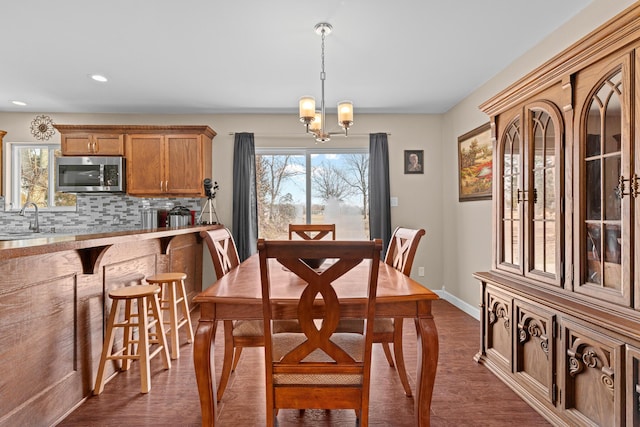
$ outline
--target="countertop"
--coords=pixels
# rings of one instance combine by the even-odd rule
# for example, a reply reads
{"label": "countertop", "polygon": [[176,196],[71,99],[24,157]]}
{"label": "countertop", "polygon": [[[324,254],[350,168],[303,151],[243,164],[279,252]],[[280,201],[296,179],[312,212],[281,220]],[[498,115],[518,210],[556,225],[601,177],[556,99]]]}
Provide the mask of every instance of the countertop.
{"label": "countertop", "polygon": [[0,260],[4,260],[26,256],[37,255],[67,250],[83,249],[110,245],[135,240],[144,240],[162,238],[170,238],[178,235],[196,233],[205,230],[222,227],[221,225],[195,225],[197,226],[170,227],[151,229],[138,229],[118,230],[95,233],[62,231],[58,233],[43,233],[42,237],[0,241]]}

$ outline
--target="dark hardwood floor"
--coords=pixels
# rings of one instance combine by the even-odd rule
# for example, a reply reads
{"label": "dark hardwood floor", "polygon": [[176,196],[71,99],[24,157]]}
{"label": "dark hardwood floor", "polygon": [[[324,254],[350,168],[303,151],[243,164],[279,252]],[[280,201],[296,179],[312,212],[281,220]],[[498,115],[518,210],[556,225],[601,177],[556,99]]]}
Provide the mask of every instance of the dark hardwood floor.
{"label": "dark hardwood floor", "polygon": [[[431,423],[432,427],[457,426],[549,426],[546,421],[484,367],[472,361],[479,344],[479,322],[445,301],[441,300],[432,304],[440,341],[439,363],[431,409]],[[170,370],[164,371],[159,358],[152,359],[152,391],[147,394],[139,394],[140,380],[135,364],[131,370],[118,374],[106,384],[104,392],[99,396],[92,396],[58,425],[63,427],[86,426],[199,426],[201,422],[199,403],[193,368],[191,344],[187,344],[183,333],[180,359],[174,362]],[[262,350],[250,348],[244,350],[236,373],[232,375],[219,408],[218,424],[222,426],[261,426],[265,424],[264,372]],[[374,344],[369,423],[373,426],[413,426],[413,398],[406,398],[395,370],[387,365],[381,346]],[[302,426],[355,426],[354,411],[339,411],[307,410],[303,414],[295,410],[279,411],[279,427]],[[415,329],[412,322],[406,319],[404,347],[408,372],[413,389],[415,384]],[[221,324],[216,335],[216,369],[219,376],[222,361],[223,335]],[[197,310],[193,314],[194,328],[199,315]]]}

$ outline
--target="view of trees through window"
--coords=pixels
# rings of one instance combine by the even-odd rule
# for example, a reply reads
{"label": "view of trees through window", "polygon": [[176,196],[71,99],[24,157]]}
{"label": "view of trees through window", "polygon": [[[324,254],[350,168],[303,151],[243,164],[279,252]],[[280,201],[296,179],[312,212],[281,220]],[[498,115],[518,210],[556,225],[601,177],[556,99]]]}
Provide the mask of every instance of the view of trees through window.
{"label": "view of trees through window", "polygon": [[319,151],[303,150],[283,152],[282,151],[257,150],[256,161],[256,169],[259,236],[268,239],[288,239],[288,223],[336,223],[336,238],[347,240],[369,239],[369,204],[368,193],[369,155],[367,150],[333,151]]}
{"label": "view of trees through window", "polygon": [[47,144],[41,145],[13,145],[13,161],[12,168],[14,176],[12,193],[14,208],[18,209],[28,201],[36,203],[39,208],[62,207],[76,206],[76,195],[55,191],[55,157],[61,155],[59,146]]}

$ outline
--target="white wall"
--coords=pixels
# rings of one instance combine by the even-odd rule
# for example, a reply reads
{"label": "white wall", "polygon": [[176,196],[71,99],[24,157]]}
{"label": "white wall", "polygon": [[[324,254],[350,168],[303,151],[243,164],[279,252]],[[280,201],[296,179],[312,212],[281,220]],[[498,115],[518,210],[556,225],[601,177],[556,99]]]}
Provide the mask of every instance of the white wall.
{"label": "white wall", "polygon": [[[469,304],[467,308],[476,314],[480,298],[480,290],[478,282],[472,277],[472,272],[489,270],[491,263],[491,201],[458,202],[456,167],[446,167],[443,172],[442,206],[443,210],[443,286],[446,293],[444,298],[452,298],[463,304]],[[478,109],[479,105],[568,47],[575,42],[635,2],[628,0],[594,0],[590,5],[497,75],[445,114],[442,125],[443,165],[457,165],[457,137],[489,121],[488,117]]]}

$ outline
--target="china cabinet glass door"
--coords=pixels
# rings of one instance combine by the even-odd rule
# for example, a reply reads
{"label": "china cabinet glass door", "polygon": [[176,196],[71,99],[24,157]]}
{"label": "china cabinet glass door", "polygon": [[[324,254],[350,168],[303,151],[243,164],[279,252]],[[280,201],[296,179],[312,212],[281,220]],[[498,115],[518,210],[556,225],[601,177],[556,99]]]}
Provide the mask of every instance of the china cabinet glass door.
{"label": "china cabinet glass door", "polygon": [[581,265],[578,291],[604,298],[612,302],[630,305],[630,259],[629,250],[630,204],[637,195],[638,179],[632,172],[629,139],[623,123],[629,123],[626,98],[628,89],[625,83],[625,61],[595,84],[585,102],[581,124],[580,148],[583,178],[580,233],[581,237]]}
{"label": "china cabinet glass door", "polygon": [[[560,285],[562,230],[561,194],[562,142],[563,129],[560,112],[552,103],[542,101],[529,104],[522,110],[523,114],[517,116],[506,126],[500,141],[499,151],[501,190],[498,202],[501,215],[499,223],[498,256],[498,268],[531,277],[553,285]],[[520,117],[524,117],[524,127]]]}
{"label": "china cabinet glass door", "polygon": [[522,225],[520,219],[522,214],[519,202],[521,191],[521,161],[522,142],[519,116],[516,117],[505,130],[501,143],[501,162],[502,202],[500,230],[499,255],[499,264],[504,269],[521,273],[521,245]]}

